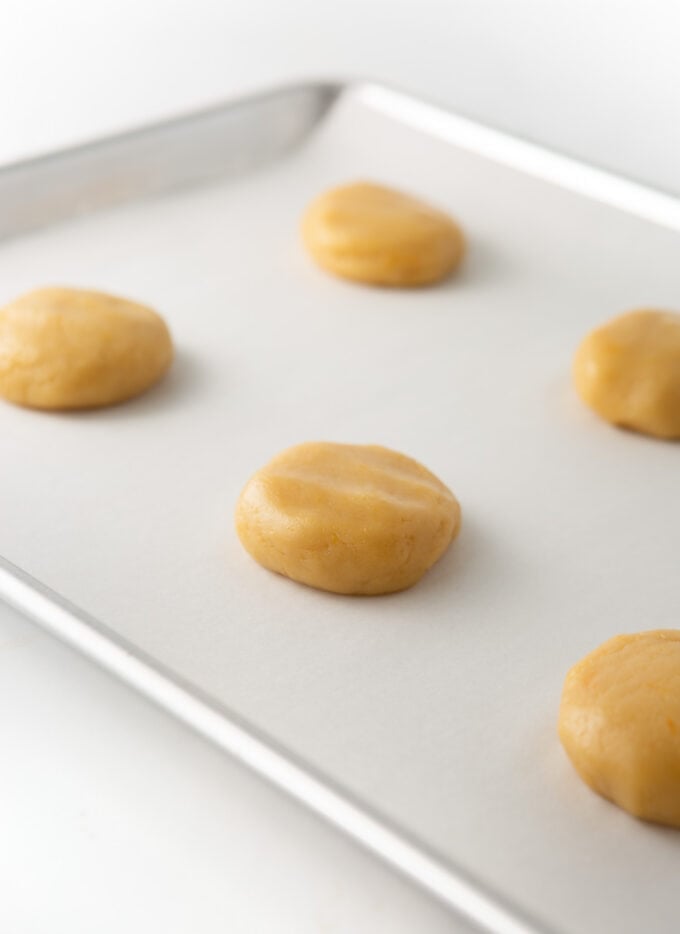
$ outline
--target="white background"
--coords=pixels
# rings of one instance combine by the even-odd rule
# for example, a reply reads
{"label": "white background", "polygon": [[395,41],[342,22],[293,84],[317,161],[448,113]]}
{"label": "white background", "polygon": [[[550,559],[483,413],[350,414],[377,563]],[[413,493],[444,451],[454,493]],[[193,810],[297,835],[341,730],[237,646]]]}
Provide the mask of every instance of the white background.
{"label": "white background", "polygon": [[253,87],[304,76],[367,76],[392,82],[492,124],[663,187],[680,191],[680,8],[675,0],[250,0],[58,0],[4,0],[0,5],[0,161],[215,101]]}
{"label": "white background", "polygon": [[[667,189],[680,192],[680,12],[674,1],[568,0],[420,0],[410,3],[393,0],[268,0],[125,0],[97,4],[80,0],[4,0],[0,6],[0,163],[231,97],[250,89],[309,76],[367,76],[389,81],[489,123]],[[0,879],[0,929],[15,932],[144,931],[185,932],[435,932],[455,929],[443,911],[162,715],[4,609],[0,611]]]}

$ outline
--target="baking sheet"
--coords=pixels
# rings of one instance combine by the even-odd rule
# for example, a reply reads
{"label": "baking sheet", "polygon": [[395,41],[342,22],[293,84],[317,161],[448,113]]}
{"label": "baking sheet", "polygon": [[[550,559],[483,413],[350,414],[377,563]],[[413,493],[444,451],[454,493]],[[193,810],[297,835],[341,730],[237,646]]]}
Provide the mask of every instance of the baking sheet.
{"label": "baking sheet", "polygon": [[[572,393],[568,372],[574,347],[587,329],[624,309],[644,305],[678,308],[680,297],[679,233],[512,169],[400,118],[395,101],[357,87],[342,94],[310,138],[276,162],[233,181],[213,182],[60,224],[3,244],[0,254],[0,302],[44,282],[72,284],[125,294],[160,309],[171,323],[180,355],[165,384],[132,404],[100,412],[50,415],[3,406],[0,552],[215,701],[231,709],[426,845],[558,931],[676,930],[680,842],[677,833],[637,823],[589,792],[574,775],[556,740],[555,725],[562,680],[571,663],[617,632],[677,626],[680,607],[680,448],[609,428],[584,409]],[[464,509],[463,532],[449,553],[414,590],[380,599],[347,598],[314,592],[263,571],[242,552],[232,526],[233,505],[247,477],[284,446],[312,439],[384,444],[418,458],[453,488]],[[460,276],[437,289],[403,292],[372,290],[330,279],[311,265],[298,242],[299,215],[309,199],[330,184],[371,177],[421,194],[459,217],[470,237],[470,255]]]}

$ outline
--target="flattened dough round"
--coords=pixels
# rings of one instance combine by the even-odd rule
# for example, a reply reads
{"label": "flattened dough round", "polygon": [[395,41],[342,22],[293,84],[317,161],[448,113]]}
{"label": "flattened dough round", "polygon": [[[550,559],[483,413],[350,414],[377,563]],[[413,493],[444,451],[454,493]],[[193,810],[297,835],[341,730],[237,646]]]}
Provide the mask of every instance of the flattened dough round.
{"label": "flattened dough round", "polygon": [[592,789],[639,818],[680,828],[680,630],[657,630],[630,635],[620,635],[604,643],[570,670],[565,681],[559,717],[559,736],[579,775]]}
{"label": "flattened dough round", "polygon": [[454,271],[463,258],[465,243],[462,231],[450,217],[415,198],[387,187],[363,182],[340,187],[323,194],[310,205],[303,219],[303,239],[311,255],[322,268],[341,277],[381,286],[422,286],[441,280]]}
{"label": "flattened dough round", "polygon": [[30,292],[0,310],[0,395],[11,402],[32,408],[61,410],[100,407],[120,402],[142,393],[161,378],[171,364],[173,349],[170,333],[163,319],[151,309],[127,300],[92,291],[52,287]]}
{"label": "flattened dough round", "polygon": [[623,314],[588,335],[577,350],[573,371],[576,388],[584,402],[608,422],[661,438],[680,439],[680,314],[653,310],[638,310]]}
{"label": "flattened dough round", "polygon": [[285,450],[252,477],[241,494],[236,511],[236,528],[244,548],[264,567],[315,588],[345,594],[382,594],[410,588],[441,556],[458,533],[461,521],[459,504],[447,487],[417,461],[383,447],[325,443],[307,443]]}

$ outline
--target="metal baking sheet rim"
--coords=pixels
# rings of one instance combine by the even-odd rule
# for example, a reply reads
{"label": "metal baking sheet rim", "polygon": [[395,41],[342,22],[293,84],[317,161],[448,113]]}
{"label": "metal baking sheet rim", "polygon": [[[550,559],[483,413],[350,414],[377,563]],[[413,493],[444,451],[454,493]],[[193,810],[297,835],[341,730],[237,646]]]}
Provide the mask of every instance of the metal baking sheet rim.
{"label": "metal baking sheet rim", "polygon": [[[0,598],[132,687],[381,858],[473,924],[496,934],[535,934],[548,928],[368,807],[228,709],[224,708],[112,632],[109,628],[0,555]],[[672,229],[680,231],[680,200],[472,121],[388,87],[373,83],[312,82],[266,92],[209,110],[8,166],[0,170],[0,182],[11,182],[12,177],[38,167],[46,168],[89,153],[104,152],[107,147],[160,135],[267,99],[301,91],[318,92],[318,112],[310,119],[305,136],[341,95],[359,95],[363,102],[426,133],[465,148],[483,156]]]}

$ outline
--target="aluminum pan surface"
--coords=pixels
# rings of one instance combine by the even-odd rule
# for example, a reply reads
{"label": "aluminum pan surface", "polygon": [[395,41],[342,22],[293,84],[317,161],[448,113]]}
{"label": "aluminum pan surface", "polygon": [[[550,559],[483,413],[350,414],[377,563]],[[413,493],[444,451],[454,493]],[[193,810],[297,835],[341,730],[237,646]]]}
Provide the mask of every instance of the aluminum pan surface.
{"label": "aluminum pan surface", "polygon": [[[2,301],[43,281],[73,283],[135,296],[167,314],[181,352],[167,384],[133,404],[99,413],[50,416],[3,407],[0,414],[4,442],[0,552],[94,615],[129,641],[259,727],[442,853],[564,931],[672,931],[677,917],[678,835],[636,823],[586,790],[573,775],[555,739],[556,707],[565,670],[581,655],[615,632],[676,625],[680,603],[677,564],[680,543],[679,448],[608,429],[581,407],[568,385],[571,352],[585,330],[619,310],[644,304],[678,307],[678,234],[530,177],[407,126],[358,93],[347,93],[309,142],[273,167],[242,178],[123,207],[24,237],[0,250]],[[267,574],[243,555],[230,525],[234,501],[247,476],[282,446],[314,438],[387,444],[417,457],[452,486],[464,506],[464,531],[447,558],[413,591],[383,599],[347,599],[313,592]],[[364,289],[327,278],[308,263],[296,237],[300,211],[309,198],[328,184],[357,177],[375,177],[418,192],[458,215],[471,236],[470,260],[460,278],[436,290],[400,293]]]}

